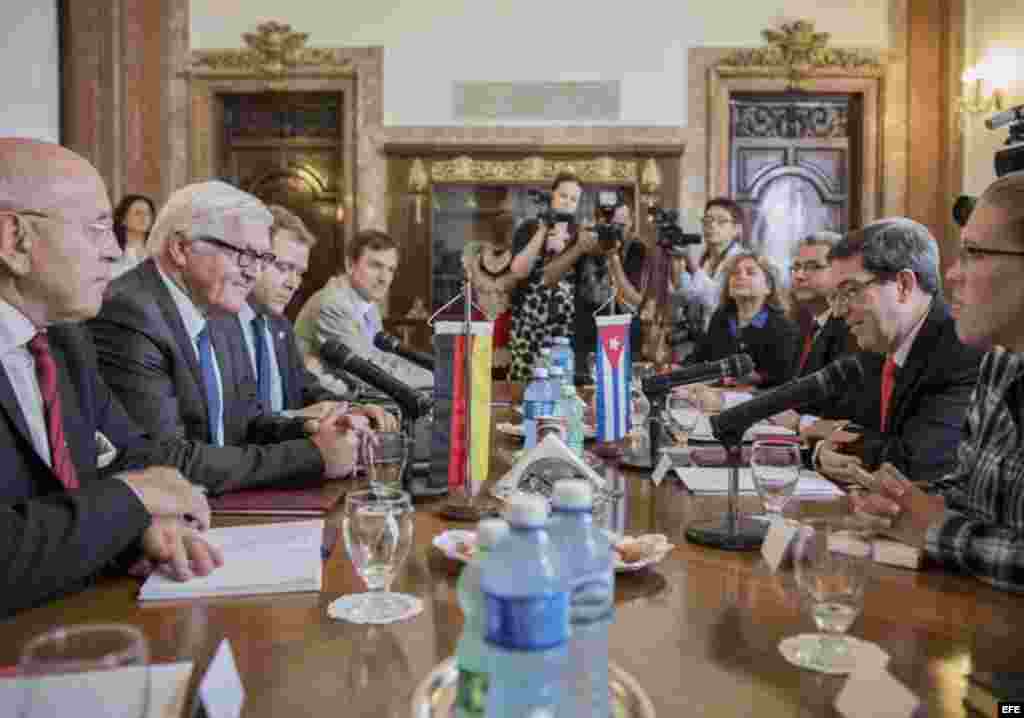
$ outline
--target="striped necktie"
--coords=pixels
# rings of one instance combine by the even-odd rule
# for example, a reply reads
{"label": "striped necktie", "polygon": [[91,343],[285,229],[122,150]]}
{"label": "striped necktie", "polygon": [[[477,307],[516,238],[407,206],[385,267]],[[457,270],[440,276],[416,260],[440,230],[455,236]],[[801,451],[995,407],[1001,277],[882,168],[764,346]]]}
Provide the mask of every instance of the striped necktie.
{"label": "striped necktie", "polygon": [[47,431],[51,454],[52,468],[56,476],[67,489],[76,489],[79,485],[77,474],[64,433],[62,412],[57,379],[57,368],[46,335],[38,332],[28,343],[28,348],[34,357],[37,377],[46,415]]}

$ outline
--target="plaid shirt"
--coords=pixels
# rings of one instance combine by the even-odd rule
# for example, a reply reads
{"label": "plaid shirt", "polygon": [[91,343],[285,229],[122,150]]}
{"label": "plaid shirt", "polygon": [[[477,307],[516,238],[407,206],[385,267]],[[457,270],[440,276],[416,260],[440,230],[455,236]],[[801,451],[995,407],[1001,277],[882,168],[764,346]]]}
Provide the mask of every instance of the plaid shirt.
{"label": "plaid shirt", "polygon": [[979,378],[967,416],[964,438],[959,447],[957,468],[949,475],[933,483],[932,487],[945,497],[949,509],[940,520],[930,527],[926,536],[926,552],[946,566],[970,573],[1000,589],[1024,592],[1024,355],[997,347],[986,355],[981,365]]}

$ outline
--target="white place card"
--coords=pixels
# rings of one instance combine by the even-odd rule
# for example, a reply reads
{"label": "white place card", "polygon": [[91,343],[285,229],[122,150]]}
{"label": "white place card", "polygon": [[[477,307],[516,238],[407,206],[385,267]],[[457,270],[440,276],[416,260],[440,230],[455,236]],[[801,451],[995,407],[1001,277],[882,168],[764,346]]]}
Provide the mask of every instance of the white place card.
{"label": "white place card", "polygon": [[919,699],[904,685],[878,664],[870,664],[857,667],[851,675],[835,700],[835,708],[846,718],[911,718],[920,704]]}
{"label": "white place card", "polygon": [[772,521],[768,532],[762,546],[762,555],[773,573],[792,562],[792,547],[800,529],[800,524],[795,521],[784,519]]}
{"label": "white place card", "polygon": [[226,637],[220,644],[198,688],[200,697],[205,708],[208,718],[239,718],[245,701],[244,687],[240,677],[229,642]]}

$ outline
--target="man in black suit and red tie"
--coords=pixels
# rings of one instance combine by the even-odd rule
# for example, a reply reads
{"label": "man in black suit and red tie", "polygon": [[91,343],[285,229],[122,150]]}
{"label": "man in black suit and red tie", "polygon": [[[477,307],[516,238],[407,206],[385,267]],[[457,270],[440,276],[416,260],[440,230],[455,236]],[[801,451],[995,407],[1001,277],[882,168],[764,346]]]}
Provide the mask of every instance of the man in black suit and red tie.
{"label": "man in black suit and red tie", "polygon": [[87,161],[58,145],[17,138],[0,138],[0,466],[0,616],[5,616],[80,587],[105,570],[129,567],[147,559],[179,579],[210,573],[221,561],[220,554],[200,534],[210,517],[204,496],[172,468],[151,465],[160,463],[184,467],[209,461],[182,444],[153,445],[141,434],[97,375],[94,352],[86,334],[74,324],[96,315],[120,253],[112,228],[110,201],[101,177]]}

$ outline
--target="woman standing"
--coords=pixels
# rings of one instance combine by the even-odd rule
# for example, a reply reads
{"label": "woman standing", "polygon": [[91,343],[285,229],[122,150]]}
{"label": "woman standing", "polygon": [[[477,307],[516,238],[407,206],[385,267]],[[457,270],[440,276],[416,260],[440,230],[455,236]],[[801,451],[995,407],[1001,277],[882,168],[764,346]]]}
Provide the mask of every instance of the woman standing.
{"label": "woman standing", "polygon": [[146,259],[148,255],[145,245],[155,216],[155,206],[147,196],[132,194],[124,197],[114,211],[113,220],[114,231],[123,254],[114,271],[115,277],[128,271]]}

